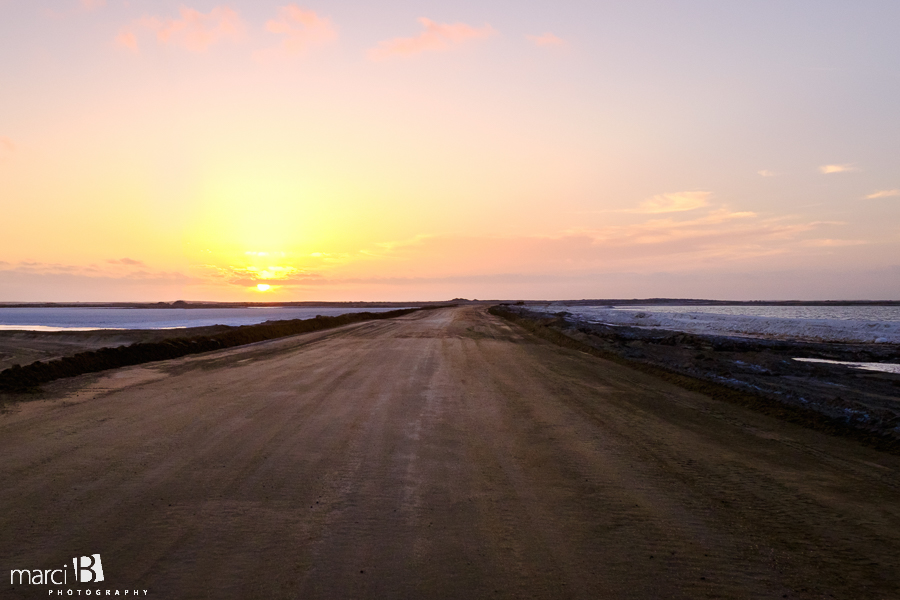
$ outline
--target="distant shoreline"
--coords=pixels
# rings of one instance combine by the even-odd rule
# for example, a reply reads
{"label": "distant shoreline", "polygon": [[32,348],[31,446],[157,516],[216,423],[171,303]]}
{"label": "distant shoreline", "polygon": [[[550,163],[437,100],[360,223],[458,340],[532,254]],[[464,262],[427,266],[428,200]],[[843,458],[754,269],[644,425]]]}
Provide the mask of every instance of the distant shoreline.
{"label": "distant shoreline", "polygon": [[24,302],[8,303],[0,302],[0,308],[117,308],[140,309],[229,309],[258,308],[397,308],[439,306],[447,305],[447,301],[421,302],[234,302],[177,301],[152,303],[130,302],[38,302],[30,303]]}
{"label": "distant shoreline", "polygon": [[900,306],[900,300],[828,300],[820,301],[786,300],[775,301],[767,300],[737,301],[725,300],[651,298],[647,299],[602,299],[580,300],[524,301],[524,305],[554,304],[576,306],[599,306],[603,305],[624,306],[660,306],[664,305],[675,306]]}
{"label": "distant shoreline", "polygon": [[387,308],[424,307],[445,305],[449,302],[460,304],[478,304],[521,303],[525,305],[543,305],[552,304],[578,306],[660,306],[664,305],[673,306],[900,306],[900,300],[820,300],[816,301],[798,300],[762,300],[740,301],[726,300],[662,298],[628,299],[535,300],[502,299],[492,300],[470,300],[461,298],[445,301],[373,302],[352,301],[346,302],[330,301],[250,302],[185,301],[163,302],[0,302],[0,308],[122,308],[145,309],[201,309],[309,307],[336,308]]}

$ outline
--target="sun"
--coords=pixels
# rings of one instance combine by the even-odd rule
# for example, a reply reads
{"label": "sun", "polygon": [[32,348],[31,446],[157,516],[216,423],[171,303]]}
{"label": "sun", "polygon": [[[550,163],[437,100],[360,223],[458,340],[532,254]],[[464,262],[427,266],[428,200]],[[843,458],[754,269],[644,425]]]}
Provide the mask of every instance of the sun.
{"label": "sun", "polygon": [[268,284],[261,283],[256,286],[257,290],[261,292],[266,292],[272,287]]}

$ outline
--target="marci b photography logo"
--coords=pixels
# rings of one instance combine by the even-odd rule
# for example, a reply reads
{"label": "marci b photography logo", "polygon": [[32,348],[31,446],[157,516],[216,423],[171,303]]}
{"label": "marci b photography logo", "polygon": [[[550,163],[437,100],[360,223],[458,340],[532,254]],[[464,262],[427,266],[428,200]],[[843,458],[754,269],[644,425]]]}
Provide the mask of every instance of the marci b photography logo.
{"label": "marci b photography logo", "polygon": [[81,583],[102,582],[104,578],[101,559],[99,554],[94,554],[90,556],[83,556],[78,559],[73,557],[73,563],[75,567],[76,580]]}
{"label": "marci b photography logo", "polygon": [[[66,586],[70,584],[68,577],[68,563],[60,569],[10,569],[10,585],[15,586],[35,585]],[[72,558],[73,573],[72,584],[95,584],[105,581],[104,572],[100,553],[87,556],[76,557]],[[86,596],[132,596],[147,595],[149,590],[129,589],[111,589],[91,587],[83,588],[64,588],[49,589],[49,595]]]}

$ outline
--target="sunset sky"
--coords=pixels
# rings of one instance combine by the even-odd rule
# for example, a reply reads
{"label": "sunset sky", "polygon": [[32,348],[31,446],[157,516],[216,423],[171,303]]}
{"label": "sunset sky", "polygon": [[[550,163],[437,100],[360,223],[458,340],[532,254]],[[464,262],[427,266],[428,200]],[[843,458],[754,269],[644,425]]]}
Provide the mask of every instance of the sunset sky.
{"label": "sunset sky", "polygon": [[268,1],[0,0],[0,301],[299,300],[430,300],[456,297],[547,299],[678,297],[737,299],[900,299],[900,3],[895,0],[474,1],[336,0],[290,4]]}

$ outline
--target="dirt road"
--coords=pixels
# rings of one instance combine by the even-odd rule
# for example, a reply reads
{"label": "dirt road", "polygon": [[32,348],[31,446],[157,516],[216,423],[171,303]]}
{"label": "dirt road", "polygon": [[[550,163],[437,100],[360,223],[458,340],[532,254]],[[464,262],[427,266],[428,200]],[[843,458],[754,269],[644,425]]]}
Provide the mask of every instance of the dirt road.
{"label": "dirt road", "polygon": [[2,582],[0,598],[44,598],[58,590],[148,590],[147,598],[900,598],[900,459],[694,394],[615,364],[539,341],[472,306],[423,313],[81,378],[49,388],[57,399],[19,404],[0,418],[0,576],[12,569],[60,569],[76,556],[100,553],[105,577],[103,584],[74,584],[71,565],[66,586]]}

